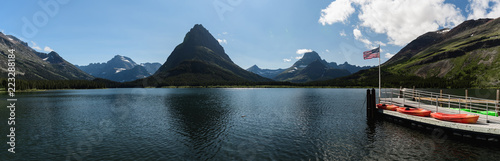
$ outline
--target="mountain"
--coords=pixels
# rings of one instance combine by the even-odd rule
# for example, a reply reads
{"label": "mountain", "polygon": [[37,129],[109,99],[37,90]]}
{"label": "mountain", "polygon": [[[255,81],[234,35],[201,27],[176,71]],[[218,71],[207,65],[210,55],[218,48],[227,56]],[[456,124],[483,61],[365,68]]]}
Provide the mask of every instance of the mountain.
{"label": "mountain", "polygon": [[106,66],[115,68],[120,69],[124,69],[126,70],[131,69],[138,65],[138,64],[135,63],[131,58],[119,55],[115,55],[113,58],[106,63]]}
{"label": "mountain", "polygon": [[[114,81],[121,82],[126,82],[148,77],[152,73],[156,72],[154,65],[160,63],[147,63],[143,65],[139,65],[132,60],[131,58],[119,55],[115,55],[112,59],[105,63],[92,63],[86,66],[77,66],[77,67],[95,77],[102,78]],[[151,72],[146,69],[146,67],[150,68]]]}
{"label": "mountain", "polygon": [[344,76],[351,74],[348,70],[344,69],[337,69],[330,67],[330,64],[320,57],[318,53],[314,51],[305,53],[301,59],[296,62],[289,68],[281,72],[281,73],[274,77],[275,80],[282,81],[286,81],[299,83],[313,81],[331,79]]}
{"label": "mountain", "polygon": [[[395,87],[404,86],[456,88],[462,88],[479,87],[483,88],[500,86],[500,52],[500,18],[495,19],[490,19],[468,20],[451,29],[444,29],[424,34],[418,37],[403,48],[393,57],[382,65],[382,81],[385,86],[391,86]],[[373,69],[365,70],[344,78],[330,81],[326,84],[341,84],[341,82],[350,82],[356,84],[366,84],[374,85],[373,80],[378,80],[378,69]]]}
{"label": "mountain", "polygon": [[8,68],[7,59],[9,49],[15,49],[15,57],[16,78],[22,80],[90,80],[94,79],[92,76],[82,71],[64,59],[57,53],[53,51],[47,54],[39,52],[29,47],[27,43],[11,35],[5,35],[0,32],[0,54],[2,58],[0,61],[0,78],[4,78],[7,77]]}
{"label": "mountain", "polygon": [[258,65],[253,65],[253,66],[247,69],[247,71],[254,73],[266,78],[272,79],[284,71],[286,70],[284,69],[262,69],[257,66]]}
{"label": "mountain", "polygon": [[292,67],[303,68],[307,67],[307,66],[313,62],[318,60],[323,64],[327,66],[328,66],[328,63],[320,57],[318,53],[314,51],[310,52],[304,53],[303,57],[293,64]]}
{"label": "mountain", "polygon": [[190,85],[211,83],[250,82],[255,82],[272,81],[256,74],[246,71],[234,63],[225,52],[223,48],[215,38],[200,24],[196,24],[185,36],[184,41],[175,48],[166,61],[151,78],[146,79],[147,82],[153,81],[159,85],[164,85],[179,84]]}
{"label": "mountain", "polygon": [[342,64],[338,64],[334,62],[330,62],[329,64],[328,62],[328,66],[332,68],[339,69],[345,69],[349,71],[351,73],[355,73],[361,70],[368,69],[375,67],[376,66],[362,66],[352,65],[347,62],[345,62]]}
{"label": "mountain", "polygon": [[162,65],[163,64],[157,63],[141,63],[140,66],[143,66],[149,73],[154,74]]}
{"label": "mountain", "polygon": [[[372,68],[372,66],[360,66],[352,65],[345,61],[344,64],[338,64],[334,62],[327,62],[319,56],[319,54],[313,51],[314,52],[305,53],[303,57],[292,65],[292,67],[285,69],[262,69],[255,65],[246,70],[264,77],[277,80],[284,81],[303,82],[307,81],[324,80],[330,78],[335,78],[341,76],[346,76],[346,72],[342,71],[343,68],[349,72],[347,75],[357,72],[361,70]],[[322,64],[326,66],[326,68],[333,69],[342,69],[340,70],[329,70],[328,74],[323,77],[314,79],[303,79],[304,75],[309,75],[302,72],[298,75],[298,72],[305,68],[314,61],[318,61]],[[318,69],[318,71],[306,70],[306,72],[320,73],[325,72],[322,68],[311,68],[314,69]],[[300,78],[291,78],[296,76],[301,75]],[[338,73],[338,76],[334,75]]]}
{"label": "mountain", "polygon": [[337,69],[331,68],[325,65],[323,61],[325,60],[323,60],[317,59],[317,60],[311,63],[304,68],[304,69],[299,71],[291,78],[286,79],[285,81],[296,82],[305,82],[323,80],[334,79],[334,78],[346,76],[351,74],[350,72],[344,69]]}

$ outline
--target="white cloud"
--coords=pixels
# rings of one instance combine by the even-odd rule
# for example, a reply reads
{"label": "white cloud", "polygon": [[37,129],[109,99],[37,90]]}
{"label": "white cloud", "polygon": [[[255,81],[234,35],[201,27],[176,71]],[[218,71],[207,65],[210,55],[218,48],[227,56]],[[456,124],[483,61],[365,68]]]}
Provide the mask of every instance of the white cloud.
{"label": "white cloud", "polygon": [[385,58],[389,59],[395,55],[395,54],[386,53],[385,56]]}
{"label": "white cloud", "polygon": [[405,45],[417,37],[427,32],[437,30],[441,27],[453,27],[463,22],[465,18],[462,16],[459,8],[452,4],[446,3],[442,0],[423,1],[421,0],[378,0],[359,3],[361,6],[361,11],[358,17],[361,22],[361,26],[367,27],[378,33],[387,34],[390,44],[401,46]]}
{"label": "white cloud", "polygon": [[295,59],[300,59],[304,56],[297,56],[299,57],[295,57]]}
{"label": "white cloud", "polygon": [[334,23],[338,22],[342,22],[344,23],[355,10],[354,7],[350,4],[353,3],[349,0],[337,0],[330,3],[330,5],[326,8],[321,10],[321,16],[318,22],[324,25],[328,24],[331,25]]}
{"label": "white cloud", "polygon": [[54,51],[54,50],[47,46],[45,46],[44,51],[46,52],[50,52]]}
{"label": "white cloud", "polygon": [[354,37],[357,39],[361,38],[362,36],[361,31],[358,29],[354,29],[353,32]]}
{"label": "white cloud", "polygon": [[40,47],[33,41],[31,41],[32,44],[31,48],[32,48],[38,51],[42,50],[41,47]]}
{"label": "white cloud", "polygon": [[500,0],[469,0],[469,5],[467,6],[470,11],[469,15],[468,15],[467,19],[489,18],[495,18],[500,17]]}
{"label": "white cloud", "polygon": [[327,49],[324,51],[329,52],[331,52]]}
{"label": "white cloud", "polygon": [[287,58],[283,59],[284,62],[291,62],[291,59],[285,59]]}
{"label": "white cloud", "polygon": [[227,40],[225,39],[217,39],[217,41],[221,44],[227,44]]}
{"label": "white cloud", "polygon": [[343,30],[339,33],[341,37],[342,35],[343,37],[347,36],[344,30]]}
{"label": "white cloud", "polygon": [[221,34],[226,35],[228,34],[228,32],[224,32]]}
{"label": "white cloud", "polygon": [[360,41],[365,44],[366,47],[368,48],[372,48],[373,43],[369,40],[363,37],[363,36],[360,30],[358,29],[354,29],[353,32],[353,34],[356,40]]}
{"label": "white cloud", "polygon": [[[359,21],[359,26],[366,27],[379,34],[386,34],[388,38],[389,44],[401,46],[405,45],[419,36],[427,32],[437,30],[442,27],[446,27],[451,28],[463,22],[465,18],[458,7],[449,3],[445,3],[445,0],[373,0],[369,1],[365,0],[338,0],[333,2],[325,9],[321,10],[321,16],[319,22],[324,25],[336,23],[340,22],[344,23],[355,10],[354,5],[359,11],[358,17]],[[367,38],[358,37],[361,42],[368,44]],[[490,13],[496,13],[495,5]]]}
{"label": "white cloud", "polygon": [[295,52],[298,54],[302,54],[314,51],[311,49],[299,49]]}

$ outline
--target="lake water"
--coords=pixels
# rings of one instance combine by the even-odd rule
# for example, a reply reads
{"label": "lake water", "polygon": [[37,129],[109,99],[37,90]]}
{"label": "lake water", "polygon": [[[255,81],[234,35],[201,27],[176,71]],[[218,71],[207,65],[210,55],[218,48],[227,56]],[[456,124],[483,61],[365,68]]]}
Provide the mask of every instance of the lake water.
{"label": "lake water", "polygon": [[272,89],[121,89],[69,90],[28,93],[19,93],[16,111],[16,154],[7,153],[8,131],[7,127],[8,113],[6,96],[1,96],[0,120],[2,124],[0,131],[2,144],[0,155],[0,160],[306,160],[488,160],[497,160],[500,156],[500,147],[496,146],[467,143],[418,131],[389,122],[382,121],[368,122],[366,118],[365,101],[366,89]]}

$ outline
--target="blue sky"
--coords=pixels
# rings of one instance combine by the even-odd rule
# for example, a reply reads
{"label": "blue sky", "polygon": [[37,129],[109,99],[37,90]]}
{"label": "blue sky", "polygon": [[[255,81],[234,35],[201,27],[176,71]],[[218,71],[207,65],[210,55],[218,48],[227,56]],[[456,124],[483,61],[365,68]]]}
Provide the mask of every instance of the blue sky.
{"label": "blue sky", "polygon": [[148,62],[164,63],[172,51],[183,39],[186,33],[196,24],[203,24],[220,42],[233,61],[244,69],[256,64],[262,68],[287,68],[302,56],[303,51],[313,50],[318,52],[320,56],[330,62],[342,63],[346,61],[356,65],[378,65],[378,60],[363,60],[362,52],[379,45],[382,47],[382,63],[412,40],[426,32],[455,26],[466,20],[487,17],[495,18],[500,16],[500,0],[434,0],[430,1],[412,0],[299,0],[295,1],[283,0],[176,0],[110,1],[88,0],[84,1],[68,0],[21,0],[17,1],[2,1],[0,31],[20,38],[39,51],[47,51],[54,50],[71,63],[79,65],[107,61],[117,54],[127,56],[139,63]]}

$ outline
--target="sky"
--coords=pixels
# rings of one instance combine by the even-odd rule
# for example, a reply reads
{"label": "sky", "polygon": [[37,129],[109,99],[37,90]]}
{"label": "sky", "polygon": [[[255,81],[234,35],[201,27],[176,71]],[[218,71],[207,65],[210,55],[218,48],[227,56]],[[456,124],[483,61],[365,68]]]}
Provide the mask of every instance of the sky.
{"label": "sky", "polygon": [[500,18],[500,0],[291,0],[144,0],[140,1],[124,0],[35,0],[2,0],[0,14],[0,31],[6,34],[15,36],[26,42],[33,48],[42,52],[55,51],[68,61],[76,65],[86,65],[90,63],[106,62],[116,55],[131,57],[136,63],[155,62],[164,63],[176,46],[182,42],[185,35],[195,24],[202,24],[217,39],[231,59],[241,67],[246,69],[253,65],[268,69],[287,68],[309,51],[316,51],[327,62],[348,63],[361,66],[370,65],[378,65],[378,59],[363,60],[362,52],[381,46],[381,63],[386,61],[419,35],[445,28],[453,28],[466,20],[482,18]]}

